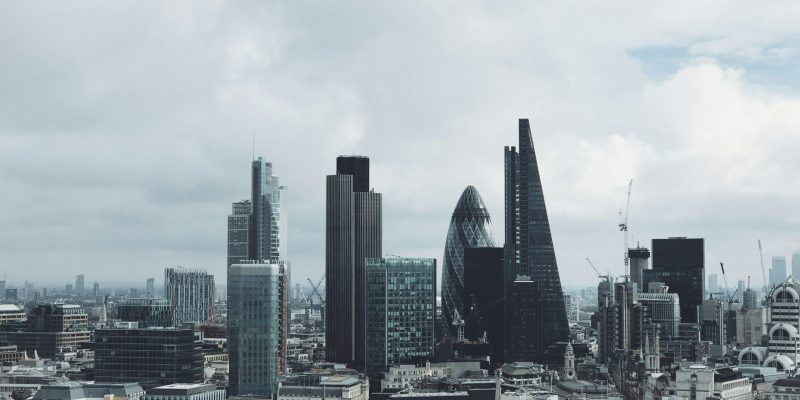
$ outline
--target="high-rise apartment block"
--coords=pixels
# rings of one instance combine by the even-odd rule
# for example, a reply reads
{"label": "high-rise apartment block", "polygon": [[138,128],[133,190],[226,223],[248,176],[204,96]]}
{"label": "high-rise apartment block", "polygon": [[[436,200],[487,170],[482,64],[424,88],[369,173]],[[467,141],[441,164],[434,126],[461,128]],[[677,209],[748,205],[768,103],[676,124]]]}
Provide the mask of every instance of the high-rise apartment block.
{"label": "high-rise apartment block", "polygon": [[681,321],[685,323],[700,323],[700,308],[702,304],[705,284],[704,255],[704,239],[699,238],[672,237],[667,239],[653,239],[652,244],[653,255],[652,262],[652,269],[643,271],[644,286],[648,286],[650,282],[661,282],[667,286],[671,292],[678,294],[680,300],[681,316]]}
{"label": "high-rise apartment block", "polygon": [[326,313],[325,317],[326,331],[326,357],[328,361],[349,364],[359,369],[363,368],[365,360],[364,350],[365,314],[364,304],[365,260],[369,258],[379,258],[382,254],[382,205],[381,194],[369,189],[369,158],[357,156],[342,156],[337,158],[337,173],[326,177]]}
{"label": "high-rise apartment block", "polygon": [[415,258],[388,257],[366,259],[365,302],[366,325],[365,334],[366,373],[373,376],[385,372],[390,365],[428,361],[432,358],[435,344],[436,274],[436,260],[431,258]]}
{"label": "high-rise apartment block", "polygon": [[285,328],[282,324],[285,304],[283,283],[284,267],[278,264],[263,263],[235,264],[228,267],[228,310],[227,327],[230,376],[228,389],[231,395],[248,395],[271,396],[277,391],[277,375],[285,372],[285,360],[281,354],[285,354]]}
{"label": "high-rise apartment block", "polygon": [[213,276],[202,270],[190,270],[179,267],[177,268],[165,268],[164,295],[170,302],[172,313],[172,321],[175,326],[185,323],[200,323],[209,321],[213,314],[213,303],[215,286]]}
{"label": "high-rise apartment block", "polygon": [[[464,265],[465,261],[464,253],[467,248],[494,247],[494,239],[491,229],[491,221],[489,213],[478,191],[472,186],[468,186],[463,192],[453,212],[448,231],[445,247],[442,268],[442,329],[452,337],[457,337],[454,322],[456,312],[463,317],[469,302],[469,298],[465,291]],[[502,269],[494,271],[502,280]]]}
{"label": "high-rise apartment block", "polygon": [[[535,349],[530,356],[535,357],[524,361],[539,361],[548,347],[569,338],[569,331],[561,284],[537,160],[533,144],[531,129],[528,119],[520,119],[519,124],[519,151],[513,147],[505,147],[505,230],[506,250],[505,261],[506,299],[510,298],[510,288],[518,275],[524,275],[534,282],[537,289],[535,293],[538,297],[534,303],[525,302],[520,304],[506,302],[506,307],[527,307],[535,304],[537,312],[519,311],[524,314],[537,315],[539,328],[525,333],[525,340],[530,340]],[[523,335],[511,334],[510,329],[506,329],[506,338],[513,340],[522,340]],[[505,345],[514,348],[529,346],[522,343],[510,343],[506,340]]]}

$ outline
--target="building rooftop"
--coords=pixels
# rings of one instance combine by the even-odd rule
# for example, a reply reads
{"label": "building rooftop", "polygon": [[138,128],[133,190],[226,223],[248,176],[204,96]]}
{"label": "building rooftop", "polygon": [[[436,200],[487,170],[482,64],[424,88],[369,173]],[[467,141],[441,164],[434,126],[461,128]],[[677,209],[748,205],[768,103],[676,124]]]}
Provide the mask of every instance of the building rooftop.
{"label": "building rooftop", "polygon": [[148,391],[148,395],[157,395],[180,396],[187,396],[195,394],[218,390],[217,386],[212,384],[188,383],[177,383],[156,387]]}
{"label": "building rooftop", "polygon": [[18,306],[11,304],[0,304],[0,313],[12,313],[22,312],[22,311]]}

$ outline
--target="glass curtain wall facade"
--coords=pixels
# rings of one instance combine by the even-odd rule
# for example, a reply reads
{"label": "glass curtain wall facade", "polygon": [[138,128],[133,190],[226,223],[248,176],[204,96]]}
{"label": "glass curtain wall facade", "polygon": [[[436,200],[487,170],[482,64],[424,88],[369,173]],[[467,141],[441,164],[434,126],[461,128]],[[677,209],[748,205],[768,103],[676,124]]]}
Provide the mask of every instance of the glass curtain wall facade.
{"label": "glass curtain wall facade", "polygon": [[[519,119],[519,151],[513,147],[505,147],[505,169],[506,255],[505,259],[506,297],[509,298],[510,287],[518,275],[523,275],[536,282],[541,329],[531,338],[536,349],[535,359],[526,360],[537,362],[549,346],[570,338],[562,289],[537,161],[532,139],[530,124],[527,119]],[[506,303],[506,307],[519,307],[514,303]]]}
{"label": "glass curtain wall facade", "polygon": [[[465,304],[469,302],[465,291],[464,268],[464,253],[466,248],[485,247],[494,247],[495,243],[491,228],[491,220],[489,212],[476,188],[469,185],[462,193],[452,214],[445,245],[442,275],[442,330],[452,337],[457,337],[457,328],[453,324],[456,312],[462,317],[466,314]],[[497,272],[502,274],[502,270]]]}
{"label": "glass curtain wall facade", "polygon": [[247,395],[272,396],[277,391],[277,378],[280,366],[281,331],[280,320],[282,302],[281,295],[281,267],[275,264],[233,264],[228,269],[228,312],[227,325],[229,361],[229,383],[228,390],[230,395]]}
{"label": "glass curtain wall facade", "polygon": [[388,370],[388,366],[403,363],[418,363],[430,360],[433,356],[435,342],[436,260],[431,258],[412,258],[390,257],[366,259],[366,330],[365,335],[366,373],[372,377]]}

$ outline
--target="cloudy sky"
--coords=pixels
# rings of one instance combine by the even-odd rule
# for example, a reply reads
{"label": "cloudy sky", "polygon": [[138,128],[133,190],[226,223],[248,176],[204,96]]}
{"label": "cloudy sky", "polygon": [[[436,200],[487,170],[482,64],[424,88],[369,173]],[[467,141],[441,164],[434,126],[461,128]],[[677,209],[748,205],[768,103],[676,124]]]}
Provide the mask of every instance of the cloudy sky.
{"label": "cloudy sky", "polygon": [[516,145],[517,118],[531,118],[562,279],[566,286],[594,285],[596,281],[584,258],[613,273],[622,273],[623,237],[616,227],[629,179],[634,179],[629,222],[632,239],[648,245],[653,237],[685,236],[706,238],[706,270],[717,273],[717,261],[725,261],[731,282],[752,274],[754,283],[762,283],[756,239],[763,239],[768,256],[791,254],[800,243],[800,3],[695,1],[643,4],[639,2],[212,2],[76,2],[2,2],[0,9],[0,267],[11,283],[27,280],[63,285],[84,271],[88,282],[143,281],[148,276],[162,277],[164,267],[178,265],[207,269],[224,282],[227,216],[232,201],[247,198],[253,132],[256,154],[269,159],[290,193],[290,254],[296,278],[321,277],[324,267],[324,176],[333,173],[337,154],[364,154],[372,158],[372,186],[384,195],[384,251],[393,254],[441,258],[450,215],[463,188],[475,184],[489,206],[498,242],[503,242],[503,145]]}

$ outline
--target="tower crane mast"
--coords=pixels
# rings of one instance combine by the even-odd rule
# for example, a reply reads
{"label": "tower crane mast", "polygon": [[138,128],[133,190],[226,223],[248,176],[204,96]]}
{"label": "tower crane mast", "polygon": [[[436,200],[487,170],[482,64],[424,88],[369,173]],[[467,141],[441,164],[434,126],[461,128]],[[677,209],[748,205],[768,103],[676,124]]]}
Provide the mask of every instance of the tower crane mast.
{"label": "tower crane mast", "polygon": [[633,181],[633,179],[631,179],[628,186],[625,206],[623,214],[623,209],[620,209],[619,213],[620,217],[620,222],[618,225],[620,231],[623,232],[624,240],[624,275],[627,277],[629,274],[628,270],[629,266],[629,254],[628,250],[629,246],[628,241],[628,220],[630,201],[631,192]]}

